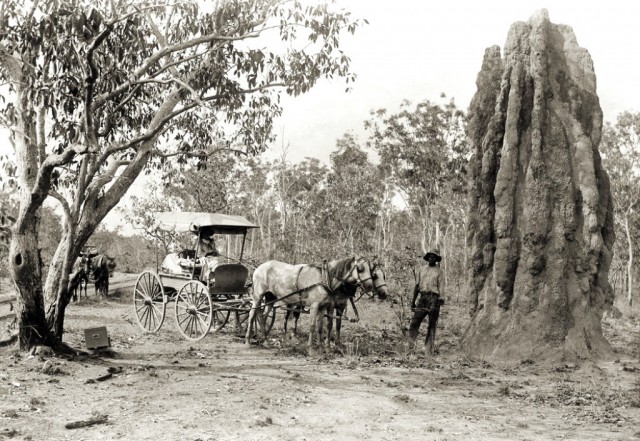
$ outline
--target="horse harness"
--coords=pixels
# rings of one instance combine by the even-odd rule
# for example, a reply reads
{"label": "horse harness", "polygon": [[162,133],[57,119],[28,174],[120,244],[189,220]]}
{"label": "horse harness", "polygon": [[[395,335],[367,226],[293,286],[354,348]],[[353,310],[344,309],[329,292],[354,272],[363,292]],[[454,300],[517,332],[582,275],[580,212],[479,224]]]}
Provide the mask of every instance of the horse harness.
{"label": "horse harness", "polygon": [[[312,289],[318,286],[322,286],[327,290],[329,294],[335,294],[335,292],[346,280],[348,276],[343,279],[338,279],[339,284],[335,288],[331,288],[332,279],[337,279],[328,269],[326,260],[325,259],[320,267],[321,271],[321,281],[301,288],[299,286],[299,275],[306,266],[311,266],[318,267],[315,265],[301,265],[296,274],[295,286],[295,290],[277,300],[280,301],[292,296]],[[366,279],[361,279],[359,276],[360,271],[356,267],[357,273],[357,281],[356,286],[360,287],[365,282],[372,279],[374,277],[370,277]],[[367,259],[361,257],[356,260],[356,264]],[[302,300],[300,300],[298,304],[302,305]]]}
{"label": "horse harness", "polygon": [[[301,265],[296,274],[295,290],[280,298],[272,301],[266,304],[272,304],[290,297],[312,289],[318,286],[323,286],[331,295],[335,294],[335,290],[339,288],[346,280],[348,276],[343,279],[338,279],[339,283],[335,289],[331,289],[331,279],[336,278],[327,267],[327,262],[325,259],[320,267],[322,275],[321,277],[321,281],[304,287],[300,288],[298,282],[300,274],[305,267],[306,266],[310,266],[319,267],[316,265]],[[361,287],[365,281],[376,279],[372,276],[362,280],[359,276],[360,271],[356,267],[357,279],[356,287]],[[357,317],[358,313],[352,296],[348,296],[350,300]],[[356,265],[362,261],[366,261],[365,257],[360,257],[355,261]],[[386,285],[386,283],[378,286],[373,283],[375,289]],[[302,307],[302,299],[300,299],[298,305]],[[363,291],[363,293],[359,298],[365,293],[372,291],[373,290]],[[360,320],[358,316],[356,320]]]}

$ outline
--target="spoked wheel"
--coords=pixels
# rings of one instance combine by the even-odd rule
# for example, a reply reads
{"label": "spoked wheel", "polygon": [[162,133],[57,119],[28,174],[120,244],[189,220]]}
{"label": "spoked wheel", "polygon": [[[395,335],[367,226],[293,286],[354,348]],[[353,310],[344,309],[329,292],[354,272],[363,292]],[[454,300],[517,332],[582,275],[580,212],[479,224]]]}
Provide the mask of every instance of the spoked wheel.
{"label": "spoked wheel", "polygon": [[208,332],[211,327],[213,319],[213,305],[207,287],[199,281],[188,281],[179,291],[175,299],[175,315],[178,328],[182,335],[189,340],[196,341],[202,339]]}
{"label": "spoked wheel", "polygon": [[166,312],[166,304],[164,290],[160,279],[156,272],[149,271],[144,271],[138,278],[134,287],[133,299],[136,316],[138,323],[143,330],[147,332],[154,333],[158,331],[163,323]]}
{"label": "spoked wheel", "polygon": [[[252,304],[252,301],[248,300],[239,306],[242,310],[235,311],[236,331],[242,334],[245,334],[247,329],[246,324]],[[274,325],[276,313],[276,307],[273,307],[267,317],[265,317],[265,335],[268,335]],[[253,320],[253,329],[259,331],[260,327],[258,319],[258,314],[262,314],[264,310],[265,299],[263,298],[261,303],[261,307],[257,310]]]}
{"label": "spoked wheel", "polygon": [[231,311],[223,304],[230,299],[228,295],[224,294],[215,294],[212,299],[214,303],[213,312],[212,331],[217,332],[225,326],[229,319]]}

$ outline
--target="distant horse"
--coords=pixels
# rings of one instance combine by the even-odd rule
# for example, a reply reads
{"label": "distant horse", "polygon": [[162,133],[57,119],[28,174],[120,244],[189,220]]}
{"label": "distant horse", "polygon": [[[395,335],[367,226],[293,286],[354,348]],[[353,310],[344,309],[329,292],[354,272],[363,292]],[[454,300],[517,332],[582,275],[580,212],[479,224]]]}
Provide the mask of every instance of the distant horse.
{"label": "distant horse", "polygon": [[264,263],[257,268],[253,275],[253,303],[249,315],[245,344],[249,345],[249,341],[252,331],[252,322],[257,310],[263,299],[267,301],[264,312],[261,316],[260,324],[264,333],[264,322],[261,318],[269,315],[275,301],[281,301],[288,305],[302,304],[310,308],[309,351],[313,349],[314,343],[321,329],[324,314],[333,302],[333,293],[346,283],[360,285],[369,290],[375,289],[367,260],[361,257],[355,256],[341,260],[335,260],[319,265],[293,265],[273,260]]}
{"label": "distant horse", "polygon": [[115,266],[115,259],[104,254],[99,254],[93,258],[91,266],[92,268],[96,294],[105,297],[108,295],[109,287],[109,278]]}
{"label": "distant horse", "polygon": [[86,257],[78,257],[75,262],[73,267],[73,271],[70,275],[68,291],[72,293],[72,298],[75,303],[82,298],[82,291],[84,290],[85,299],[87,296],[88,277],[90,265],[90,260]]}
{"label": "distant horse", "polygon": [[[340,334],[343,314],[350,302],[354,311],[355,317],[354,321],[359,321],[359,316],[354,299],[357,290],[357,286],[345,284],[337,290],[334,296],[333,304],[328,308],[327,317],[328,318],[326,344],[329,345],[331,337],[333,325],[333,319],[336,318],[335,344],[340,347],[341,344]],[[384,270],[380,264],[375,261],[370,270],[374,287],[373,293],[378,295],[379,299],[383,300],[387,298],[388,294]],[[333,314],[335,308],[335,318]]]}
{"label": "distant horse", "polygon": [[[359,285],[346,283],[341,287],[334,292],[333,299],[333,304],[328,308],[327,315],[328,320],[327,327],[327,345],[331,336],[333,321],[334,317],[336,320],[336,344],[340,345],[340,340],[341,318],[345,309],[347,308],[347,301],[351,303],[357,318],[359,316],[353,300]],[[378,295],[380,300],[384,300],[388,295],[384,271],[381,265],[379,265],[375,260],[372,264],[367,261],[374,286],[373,293]],[[297,325],[302,309],[302,305],[288,305],[284,321],[284,330],[285,336],[287,335],[288,321],[292,314],[294,318],[294,334],[297,334]],[[335,308],[336,316],[332,316]]]}

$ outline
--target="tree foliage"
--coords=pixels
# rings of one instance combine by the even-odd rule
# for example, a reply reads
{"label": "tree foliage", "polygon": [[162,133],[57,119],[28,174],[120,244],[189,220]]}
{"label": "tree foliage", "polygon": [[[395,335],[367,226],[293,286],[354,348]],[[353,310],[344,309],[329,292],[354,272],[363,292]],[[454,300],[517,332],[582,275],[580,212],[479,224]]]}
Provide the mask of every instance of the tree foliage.
{"label": "tree foliage", "polygon": [[384,108],[371,112],[371,118],[364,124],[370,133],[369,145],[378,153],[386,179],[402,196],[407,207],[421,229],[419,233],[422,251],[432,246],[440,246],[445,254],[452,246],[445,243],[452,240],[452,230],[457,230],[458,239],[464,236],[466,225],[466,168],[469,154],[465,131],[466,118],[464,113],[457,108],[453,100],[443,104],[437,104],[427,100],[419,103],[413,109],[407,100],[403,103],[399,112],[391,114]]}
{"label": "tree foliage", "polygon": [[382,188],[379,184],[379,173],[377,167],[368,159],[368,155],[357,143],[354,137],[348,133],[336,142],[337,150],[331,154],[331,174],[328,178],[326,191],[324,195],[325,201],[324,222],[327,227],[327,234],[332,235],[338,239],[344,250],[352,251],[356,249],[369,251],[372,247],[368,232],[374,230],[380,206],[379,202],[382,194]]}
{"label": "tree foliage", "polygon": [[[4,163],[14,174],[21,201],[12,242],[12,275],[19,289],[18,316],[22,321],[20,343],[23,348],[40,343],[54,345],[61,340],[65,307],[68,302],[67,284],[72,262],[100,222],[119,201],[145,167],[158,167],[174,156],[181,163],[202,159],[224,149],[247,155],[262,151],[272,138],[273,119],[280,114],[279,90],[296,96],[309,90],[320,78],[337,77],[354,78],[349,69],[349,59],[339,48],[342,33],[353,33],[361,23],[328,4],[304,6],[298,1],[272,0],[231,0],[202,4],[198,1],[50,0],[36,1],[6,0],[0,8],[0,80],[7,85],[9,100],[0,111],[4,124],[10,128],[16,164]],[[56,198],[65,214],[63,236],[53,258],[44,287],[30,280],[33,274],[43,274],[35,256],[39,229],[39,211],[46,197]],[[43,296],[48,302],[47,325],[43,325]]]}

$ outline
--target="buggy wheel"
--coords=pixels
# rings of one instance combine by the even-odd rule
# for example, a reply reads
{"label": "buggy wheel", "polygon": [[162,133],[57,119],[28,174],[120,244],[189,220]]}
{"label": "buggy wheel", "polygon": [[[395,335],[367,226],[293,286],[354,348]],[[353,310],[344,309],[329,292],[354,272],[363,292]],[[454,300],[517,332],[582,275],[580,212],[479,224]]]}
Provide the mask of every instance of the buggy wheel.
{"label": "buggy wheel", "polygon": [[213,319],[213,305],[207,287],[199,281],[192,280],[184,284],[178,292],[175,301],[175,312],[176,322],[179,330],[184,337],[189,340],[196,341],[202,339],[208,332],[211,327]]}
{"label": "buggy wheel", "polygon": [[166,312],[166,302],[164,290],[160,278],[155,272],[149,271],[144,271],[138,278],[134,287],[133,299],[135,312],[139,326],[146,332],[154,333],[158,331],[163,323]]}
{"label": "buggy wheel", "polygon": [[212,299],[214,303],[213,311],[212,332],[218,332],[225,326],[229,319],[231,311],[224,303],[228,301],[231,298],[225,294],[215,294]]}
{"label": "buggy wheel", "polygon": [[[246,326],[249,313],[252,306],[252,302],[248,300],[239,306],[244,310],[235,310],[236,332],[244,334],[247,330]],[[277,307],[273,307],[267,317],[265,317],[265,335],[268,335],[274,325]],[[265,299],[263,298],[261,305],[254,316],[252,329],[259,331],[260,327],[257,314],[262,314],[264,310]]]}

